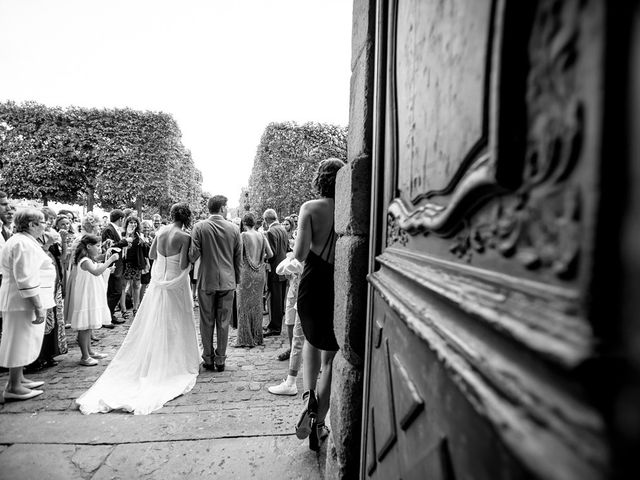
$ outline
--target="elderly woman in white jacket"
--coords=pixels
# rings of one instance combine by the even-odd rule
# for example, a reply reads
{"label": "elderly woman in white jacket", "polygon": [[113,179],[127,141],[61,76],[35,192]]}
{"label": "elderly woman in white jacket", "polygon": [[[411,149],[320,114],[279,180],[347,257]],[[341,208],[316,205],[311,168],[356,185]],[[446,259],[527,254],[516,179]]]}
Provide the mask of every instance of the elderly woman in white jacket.
{"label": "elderly woman in white jacket", "polygon": [[3,393],[4,400],[25,400],[43,394],[42,390],[35,390],[45,383],[25,379],[22,367],[31,363],[38,357],[43,339],[47,309],[55,306],[53,291],[56,273],[51,259],[43,250],[35,239],[43,234],[46,224],[42,212],[31,207],[17,212],[14,218],[15,234],[8,239],[0,255],[0,268],[3,278],[0,288],[0,307],[3,317],[3,333],[0,345],[0,365],[9,368],[9,380]]}

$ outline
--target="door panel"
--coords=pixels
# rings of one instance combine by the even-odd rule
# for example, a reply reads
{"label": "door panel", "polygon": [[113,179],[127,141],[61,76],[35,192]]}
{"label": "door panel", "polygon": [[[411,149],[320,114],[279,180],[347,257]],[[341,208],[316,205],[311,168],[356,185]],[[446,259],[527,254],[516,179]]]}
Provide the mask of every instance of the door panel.
{"label": "door panel", "polygon": [[[487,129],[485,95],[488,80],[486,68],[488,45],[491,41],[491,0],[477,0],[471,3],[464,0],[451,0],[443,3],[414,0],[397,1],[396,36],[394,40],[396,55],[395,73],[398,140],[398,154],[403,160],[398,171],[398,184],[401,197],[411,203],[429,192],[446,190],[454,173],[458,171],[468,156],[487,144]],[[450,125],[457,133],[454,137],[444,129],[432,127],[443,124]],[[430,18],[439,18],[438,22],[424,22]]]}
{"label": "door panel", "polygon": [[595,336],[588,316],[590,275],[598,206],[597,183],[600,168],[605,3],[595,0],[540,0],[534,3],[511,0],[378,0],[378,17],[374,154],[383,187],[372,202],[384,229],[371,235],[380,238],[376,271],[369,278],[372,293],[367,345],[363,478],[489,478],[606,478],[609,455],[601,415],[591,404],[582,379],[575,372],[594,355]]}

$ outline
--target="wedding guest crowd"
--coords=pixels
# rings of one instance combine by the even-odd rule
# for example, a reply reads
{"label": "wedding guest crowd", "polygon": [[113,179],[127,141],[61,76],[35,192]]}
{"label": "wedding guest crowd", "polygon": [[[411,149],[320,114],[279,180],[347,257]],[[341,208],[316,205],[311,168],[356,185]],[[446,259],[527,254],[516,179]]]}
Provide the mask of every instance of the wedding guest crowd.
{"label": "wedding guest crowd", "polygon": [[[299,371],[303,368],[303,408],[294,428],[299,439],[309,438],[309,449],[316,450],[329,433],[325,423],[331,392],[332,363],[339,346],[333,333],[334,267],[336,236],[334,225],[335,178],[343,163],[335,158],[321,161],[313,181],[320,198],[303,203],[298,214],[289,214],[280,223],[276,211],[270,207],[260,215],[246,213],[241,219],[227,220],[227,198],[218,194],[208,199],[209,217],[190,226],[191,213],[186,204],[175,204],[171,211],[173,224],[164,231],[160,214],[143,221],[133,209],[115,209],[101,218],[90,211],[80,219],[69,210],[23,208],[15,213],[6,193],[0,190],[0,312],[0,367],[9,368],[9,380],[4,390],[4,400],[27,400],[43,393],[44,381],[29,380],[23,373],[55,366],[57,356],[68,353],[66,327],[75,330],[81,352],[77,365],[90,368],[107,356],[94,349],[92,332],[101,328],[112,329],[128,320],[135,322],[148,285],[152,285],[146,295],[156,295],[157,275],[151,275],[153,258],[158,258],[156,239],[166,239],[163,248],[171,244],[178,230],[189,252],[162,254],[163,261],[180,254],[180,269],[191,267],[192,289],[187,303],[199,309],[203,367],[207,370],[224,372],[230,325],[237,328],[236,347],[250,349],[264,344],[264,337],[281,336],[283,321],[286,326],[288,345],[276,358],[289,361],[287,376],[280,384],[267,388],[274,395],[298,395],[296,382]],[[147,299],[140,312],[142,323],[155,316]],[[268,301],[268,324],[263,327],[266,297]],[[165,278],[162,288],[167,289],[173,284]],[[133,317],[128,312],[129,295]],[[159,403],[147,412],[163,405]]]}
{"label": "wedding guest crowd", "polygon": [[[67,353],[69,339],[65,330],[72,328],[78,332],[77,339],[81,354],[78,364],[84,366],[92,366],[97,364],[96,360],[106,356],[93,351],[92,344],[99,339],[91,334],[95,329],[110,328],[125,321],[112,317],[107,302],[107,280],[113,269],[109,266],[128,252],[131,263],[142,264],[141,274],[149,271],[150,266],[148,256],[153,228],[151,222],[147,222],[147,235],[137,231],[126,237],[126,231],[120,230],[116,234],[120,235],[120,249],[108,238],[103,244],[101,236],[111,223],[105,224],[94,212],[88,212],[80,219],[67,209],[56,212],[46,205],[39,212],[43,219],[36,232],[33,225],[25,222],[25,218],[32,218],[37,210],[28,208],[21,209],[14,222],[15,209],[5,192],[0,191],[0,217],[1,225],[0,248],[0,263],[3,249],[7,243],[13,244],[23,237],[32,238],[51,264],[54,277],[51,286],[46,287],[52,298],[44,299],[42,285],[36,298],[42,298],[41,304],[47,306],[43,324],[42,338],[31,335],[33,342],[39,344],[37,355],[14,371],[14,382],[8,384],[6,397],[13,400],[20,400],[33,397],[17,386],[15,379],[24,377],[22,372],[33,373],[59,364],[56,357]],[[12,369],[17,360],[10,356],[16,346],[9,346],[9,336],[4,344],[7,351],[4,359],[8,365],[3,365],[0,357],[0,368]],[[21,337],[10,327],[3,328],[0,316],[0,341],[3,333],[11,332],[11,338]],[[130,290],[136,306],[139,302],[137,283],[133,281]],[[34,247],[23,241],[16,247],[20,255],[24,255],[24,246]],[[95,306],[102,301],[110,315],[106,316],[99,314],[105,310]],[[134,228],[138,219],[132,216],[128,223]],[[101,286],[105,288],[102,297],[95,293]],[[0,268],[0,289],[4,271]],[[114,210],[116,217],[124,213],[119,210]],[[13,287],[13,282],[6,285],[5,290]],[[15,314],[8,313],[9,318],[15,318]],[[87,279],[87,274],[95,280]],[[19,233],[15,240],[9,241]],[[79,272],[81,281],[77,282]],[[19,361],[24,361],[24,355]]]}

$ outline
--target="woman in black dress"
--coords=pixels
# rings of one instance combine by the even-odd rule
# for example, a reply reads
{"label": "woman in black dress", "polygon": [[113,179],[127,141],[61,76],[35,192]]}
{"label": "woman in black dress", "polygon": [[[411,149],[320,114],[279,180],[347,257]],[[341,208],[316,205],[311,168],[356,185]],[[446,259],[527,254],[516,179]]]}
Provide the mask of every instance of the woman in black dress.
{"label": "woman in black dress", "polygon": [[[131,245],[126,248],[123,277],[126,284],[128,284],[132,299],[133,315],[135,318],[140,301],[140,297],[141,279],[142,271],[148,269],[148,262],[145,256],[145,252],[148,252],[149,243],[146,238],[141,232],[140,220],[134,216],[130,216],[126,219],[124,227],[126,238],[133,238]],[[129,318],[125,301],[120,304],[124,303],[125,307],[122,312],[123,318]],[[124,287],[122,294],[125,300],[126,287]]]}
{"label": "woman in black dress", "polygon": [[152,221],[147,220],[142,220],[142,235],[147,241],[144,248],[145,267],[141,273],[139,301],[142,302],[145,293],[151,279],[151,268],[153,264],[153,260],[149,258],[150,247],[153,237],[152,233],[154,233]]}
{"label": "woman in black dress", "polygon": [[[295,242],[294,255],[297,260],[305,263],[299,287],[297,304],[298,310],[306,340],[303,351],[304,392],[303,397],[305,406],[296,426],[296,435],[301,439],[309,436],[309,449],[318,450],[320,442],[329,434],[324,422],[329,407],[332,371],[332,362],[338,347],[333,329],[334,283],[333,279],[336,236],[334,226],[334,209],[335,183],[337,172],[345,164],[339,159],[327,159],[320,162],[314,183],[321,198],[304,203],[299,212],[298,234]],[[319,381],[318,375],[322,371]]]}

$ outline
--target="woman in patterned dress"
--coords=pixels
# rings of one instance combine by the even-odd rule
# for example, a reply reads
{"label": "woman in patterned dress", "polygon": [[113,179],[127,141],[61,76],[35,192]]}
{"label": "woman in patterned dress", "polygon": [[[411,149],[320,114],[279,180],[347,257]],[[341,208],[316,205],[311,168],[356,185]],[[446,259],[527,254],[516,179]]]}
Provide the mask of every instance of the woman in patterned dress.
{"label": "woman in patterned dress", "polygon": [[45,333],[39,356],[33,363],[25,367],[25,372],[36,372],[45,368],[54,366],[58,364],[54,357],[67,353],[68,349],[62,310],[59,306],[59,301],[61,307],[62,287],[64,275],[61,262],[62,252],[61,235],[52,228],[57,216],[54,210],[49,207],[44,207],[40,210],[44,216],[46,224],[43,234],[36,239],[55,266],[56,276],[53,293],[56,306],[48,309],[45,324]]}
{"label": "woman in patterned dress", "polygon": [[255,230],[255,217],[250,212],[243,216],[241,227],[245,231],[241,231],[242,253],[242,261],[240,277],[240,282],[236,291],[238,308],[238,333],[236,347],[254,347],[263,343],[263,333],[262,324],[263,312],[262,297],[265,279],[264,270],[264,260],[274,255],[269,244],[264,235]]}

